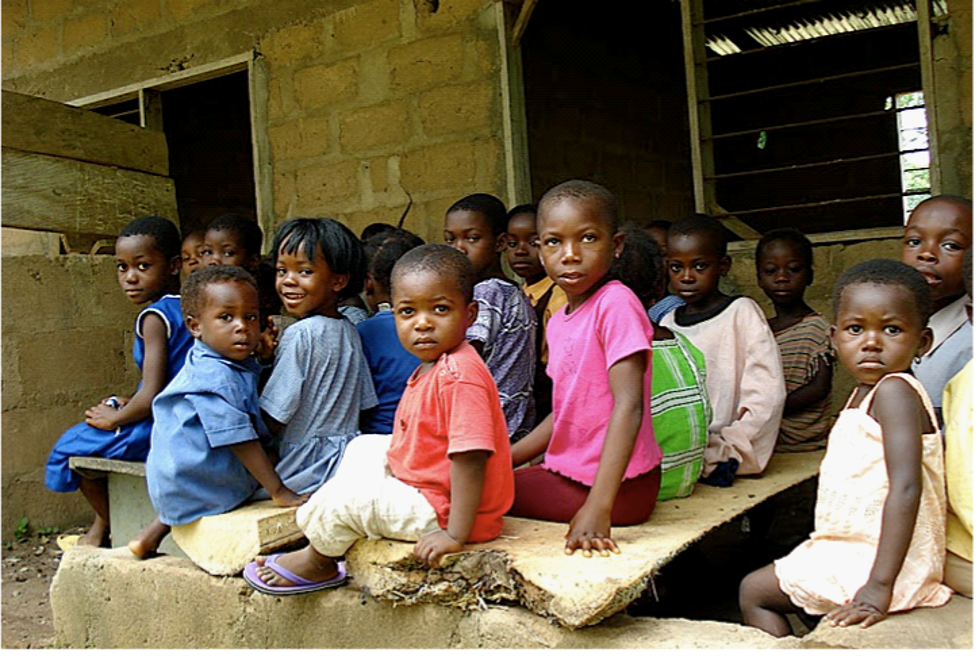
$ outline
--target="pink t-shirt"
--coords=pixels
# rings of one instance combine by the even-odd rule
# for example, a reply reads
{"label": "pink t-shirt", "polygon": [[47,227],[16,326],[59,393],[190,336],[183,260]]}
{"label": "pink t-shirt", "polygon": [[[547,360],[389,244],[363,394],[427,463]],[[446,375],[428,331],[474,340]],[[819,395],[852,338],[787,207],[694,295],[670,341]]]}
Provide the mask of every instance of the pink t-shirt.
{"label": "pink t-shirt", "polygon": [[[547,339],[550,355],[546,373],[553,379],[553,408],[554,430],[544,458],[543,468],[592,487],[599,464],[608,424],[614,405],[607,372],[613,364],[637,352],[646,352],[646,367],[643,379],[643,399],[649,399],[651,376],[650,363],[652,327],[638,298],[620,282],[614,280],[605,284],[571,314],[566,313],[567,307],[553,315],[547,325]],[[660,464],[662,452],[654,437],[650,413],[644,411],[632,456],[623,479],[627,480],[648,472]]]}
{"label": "pink t-shirt", "polygon": [[447,528],[451,500],[450,455],[479,450],[490,452],[486,465],[483,489],[475,521],[467,542],[483,542],[496,538],[502,530],[502,517],[512,504],[514,496],[512,460],[506,422],[500,403],[497,388],[486,365],[473,347],[465,341],[456,348],[442,355],[430,370],[420,375],[412,374],[395,415],[392,443],[387,455],[390,471],[400,480],[419,489],[436,511],[440,527]]}

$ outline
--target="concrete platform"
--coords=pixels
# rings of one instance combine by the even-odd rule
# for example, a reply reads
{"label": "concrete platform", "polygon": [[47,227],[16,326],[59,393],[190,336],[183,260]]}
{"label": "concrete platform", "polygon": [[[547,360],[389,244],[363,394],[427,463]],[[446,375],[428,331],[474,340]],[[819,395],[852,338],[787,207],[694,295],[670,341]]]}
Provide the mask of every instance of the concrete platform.
{"label": "concrete platform", "polygon": [[573,630],[560,627],[526,609],[489,604],[484,610],[466,610],[432,603],[407,606],[373,599],[362,592],[357,582],[336,590],[282,599],[256,593],[239,577],[211,577],[184,558],[165,556],[145,561],[136,560],[125,548],[108,550],[79,546],[67,552],[52,585],[51,596],[56,632],[56,646],[66,648],[498,648],[646,648],[666,649],[929,648],[972,648],[972,601],[958,596],[942,609],[921,609],[891,617],[870,629],[819,627],[806,637],[776,639],[758,630],[727,623],[678,619],[635,618],[621,612],[594,626]]}

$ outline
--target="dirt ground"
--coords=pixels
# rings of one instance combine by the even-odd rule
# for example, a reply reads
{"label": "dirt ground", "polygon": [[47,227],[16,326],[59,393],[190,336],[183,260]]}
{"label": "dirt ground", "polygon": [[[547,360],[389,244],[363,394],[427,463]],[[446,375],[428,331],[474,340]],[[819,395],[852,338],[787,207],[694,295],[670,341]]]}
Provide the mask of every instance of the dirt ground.
{"label": "dirt ground", "polygon": [[[49,596],[50,585],[61,559],[62,552],[57,545],[55,535],[42,535],[33,533],[21,539],[3,543],[0,549],[0,571],[2,578],[0,609],[0,648],[53,648],[55,634]],[[85,528],[79,527],[68,533],[83,533]]]}

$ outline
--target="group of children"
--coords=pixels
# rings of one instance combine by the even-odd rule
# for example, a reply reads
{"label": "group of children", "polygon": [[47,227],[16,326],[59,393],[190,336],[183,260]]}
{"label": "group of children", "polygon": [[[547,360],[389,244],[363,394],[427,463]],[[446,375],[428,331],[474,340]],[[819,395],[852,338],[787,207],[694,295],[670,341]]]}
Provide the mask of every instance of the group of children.
{"label": "group of children", "polygon": [[[736,476],[763,474],[774,450],[810,450],[826,446],[834,359],[859,382],[831,434],[820,477],[815,534],[788,557],[745,578],[741,595],[746,622],[785,636],[787,612],[826,614],[839,623],[871,623],[891,610],[944,603],[945,487],[941,437],[940,390],[972,357],[962,254],[971,249],[971,202],[940,196],[921,204],[908,221],[902,263],[874,260],[848,270],[836,283],[833,326],[806,304],[804,293],[813,280],[813,246],[798,230],[777,230],[760,239],[756,253],[758,285],[776,309],[769,320],[753,300],[721,293],[720,282],[731,267],[724,228],[714,218],[698,214],[644,230],[620,227],[614,195],[592,182],[570,181],[550,189],[535,206],[506,207],[494,196],[474,193],[450,206],[444,219],[444,245],[426,245],[403,229],[384,230],[364,242],[331,219],[290,219],[278,229],[266,262],[243,217],[223,217],[181,247],[172,223],[155,217],[133,221],[116,241],[120,285],[133,302],[150,304],[137,318],[135,356],[144,378],[133,399],[105,399],[57,443],[48,466],[48,486],[60,492],[81,488],[97,514],[85,542],[98,545],[107,537],[109,516],[104,485],[80,478],[66,466],[69,455],[87,455],[147,461],[147,483],[159,518],[129,545],[141,558],[155,551],[170,526],[190,523],[260,497],[299,507],[296,518],[310,544],[300,551],[259,558],[245,568],[244,578],[259,591],[282,596],[342,585],[346,578],[342,556],[359,537],[416,540],[415,555],[434,567],[444,555],[499,536],[503,514],[568,523],[565,553],[619,553],[611,528],[648,521],[658,500],[689,495],[697,482],[728,487]],[[269,317],[280,307],[297,320],[280,333]],[[525,282],[522,289],[504,274],[502,257]],[[176,298],[182,262],[186,279]]]}

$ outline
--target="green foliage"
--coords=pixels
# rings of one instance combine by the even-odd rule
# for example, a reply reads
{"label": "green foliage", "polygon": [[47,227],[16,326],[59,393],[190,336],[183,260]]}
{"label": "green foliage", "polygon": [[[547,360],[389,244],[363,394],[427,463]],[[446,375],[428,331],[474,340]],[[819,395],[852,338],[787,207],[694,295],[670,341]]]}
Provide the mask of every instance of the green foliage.
{"label": "green foliage", "polygon": [[29,518],[25,516],[18,521],[14,531],[14,537],[19,542],[26,541],[29,527]]}

